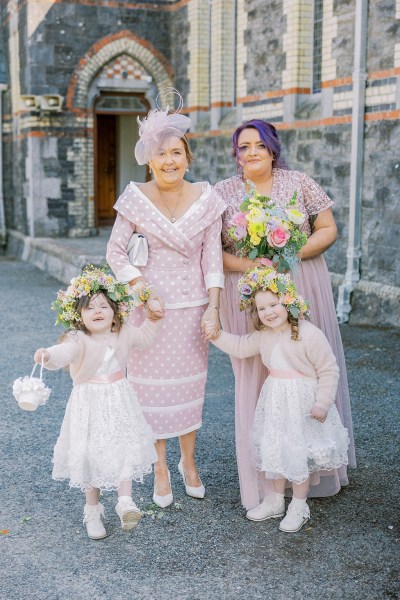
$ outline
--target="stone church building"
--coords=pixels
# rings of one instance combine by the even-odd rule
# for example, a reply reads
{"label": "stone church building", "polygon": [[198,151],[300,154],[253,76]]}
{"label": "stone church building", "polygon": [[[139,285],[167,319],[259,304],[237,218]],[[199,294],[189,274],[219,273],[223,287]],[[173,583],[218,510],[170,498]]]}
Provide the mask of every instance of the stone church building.
{"label": "stone church building", "polygon": [[256,117],[268,120],[276,125],[283,145],[283,155],[290,167],[303,171],[318,181],[335,201],[334,210],[340,239],[326,254],[334,288],[338,291],[338,317],[344,321],[400,326],[400,0],[127,0],[4,0],[1,4],[0,71],[0,98],[2,141],[0,149],[0,242],[4,247],[15,235],[38,238],[94,236],[102,225],[109,225],[114,220],[113,202],[129,180],[146,180],[146,168],[135,165],[133,150],[137,136],[137,117],[145,115],[162,87],[173,86],[184,96],[184,112],[193,119],[189,136],[196,160],[189,174],[193,180],[208,179],[213,183],[236,172],[230,149],[230,135],[241,121]]}

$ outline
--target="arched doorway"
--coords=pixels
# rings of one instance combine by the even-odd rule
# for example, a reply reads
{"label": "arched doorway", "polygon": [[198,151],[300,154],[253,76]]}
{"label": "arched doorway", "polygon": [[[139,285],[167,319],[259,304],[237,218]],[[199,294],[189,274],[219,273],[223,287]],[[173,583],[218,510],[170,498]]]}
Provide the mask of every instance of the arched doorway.
{"label": "arched doorway", "polygon": [[[146,111],[151,106],[159,90],[173,85],[173,72],[166,60],[152,44],[129,31],[124,30],[97,41],[80,60],[71,78],[66,99],[66,106],[73,116],[77,115],[85,134],[82,139],[76,139],[69,155],[74,189],[74,202],[69,203],[72,209],[79,212],[79,234],[88,231],[87,235],[97,233],[100,219],[106,223],[108,219],[102,211],[102,219],[98,213],[98,201],[99,187],[115,186],[114,204],[117,194],[117,169],[123,176],[124,170],[118,167],[118,153],[114,159],[109,155],[107,139],[112,140],[109,130],[124,131],[134,122],[137,115],[142,114],[143,103],[128,110],[122,101],[128,97],[146,101]],[[115,126],[100,123],[100,140],[107,140],[102,142],[102,152],[106,164],[101,167],[111,171],[107,182],[102,182],[99,176],[98,158],[100,154],[98,146],[98,120],[102,112],[104,116],[114,116]],[[125,155],[128,160],[133,157],[134,137],[126,152],[119,152],[119,165]],[[132,172],[129,179],[144,179],[145,168],[141,167],[141,173],[135,175],[135,162],[131,162]],[[111,99],[102,107],[96,105],[108,95],[121,98],[112,105]],[[110,211],[112,190],[108,194],[109,201],[105,203],[106,211]],[[115,143],[117,145],[117,134],[115,134]],[[123,117],[127,117],[124,123]]]}
{"label": "arched doorway", "polygon": [[143,118],[148,112],[150,106],[143,93],[126,93],[107,91],[100,94],[97,98],[94,105],[95,127],[94,143],[95,185],[95,209],[97,226],[113,224],[115,217],[115,212],[113,208],[117,197],[122,193],[129,181],[147,181],[147,167],[137,165],[134,156],[134,149],[138,136],[137,116]]}

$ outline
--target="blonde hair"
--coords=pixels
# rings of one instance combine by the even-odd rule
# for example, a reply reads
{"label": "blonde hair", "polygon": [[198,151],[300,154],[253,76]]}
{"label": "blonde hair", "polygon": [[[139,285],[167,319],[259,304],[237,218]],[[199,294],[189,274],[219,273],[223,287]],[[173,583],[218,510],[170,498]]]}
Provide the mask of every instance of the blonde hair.
{"label": "blonde hair", "polygon": [[[184,135],[178,136],[176,132],[169,130],[167,130],[160,133],[159,138],[159,147],[171,137],[176,137],[182,141],[184,148],[188,164],[190,167],[193,161],[194,161],[195,157],[193,153],[190,148],[188,138]],[[151,160],[153,160],[153,156]]]}
{"label": "blonde hair", "polygon": [[195,157],[189,145],[189,143],[187,137],[184,135],[181,139],[184,145],[185,150],[188,163],[188,166],[192,166],[191,165],[195,159]]}

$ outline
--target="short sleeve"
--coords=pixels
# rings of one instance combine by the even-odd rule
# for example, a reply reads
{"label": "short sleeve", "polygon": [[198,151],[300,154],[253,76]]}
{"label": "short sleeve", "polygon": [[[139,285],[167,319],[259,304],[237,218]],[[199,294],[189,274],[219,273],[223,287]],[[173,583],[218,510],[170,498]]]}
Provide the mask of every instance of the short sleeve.
{"label": "short sleeve", "polygon": [[333,205],[333,201],[328,196],[322,188],[314,180],[304,173],[299,173],[300,177],[300,182],[306,210],[308,215],[312,215],[317,214],[329,208]]}

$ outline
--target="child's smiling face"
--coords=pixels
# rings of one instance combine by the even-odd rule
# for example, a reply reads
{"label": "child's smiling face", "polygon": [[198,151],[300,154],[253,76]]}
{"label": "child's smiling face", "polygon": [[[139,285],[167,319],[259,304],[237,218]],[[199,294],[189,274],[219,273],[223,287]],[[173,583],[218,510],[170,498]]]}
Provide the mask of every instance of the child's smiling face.
{"label": "child's smiling face", "polygon": [[114,312],[103,293],[100,293],[92,297],[87,307],[82,309],[81,316],[86,329],[91,333],[105,333],[111,331],[114,317]]}
{"label": "child's smiling face", "polygon": [[277,295],[269,291],[263,291],[257,293],[255,297],[255,301],[259,318],[263,324],[278,331],[283,331],[291,327],[288,321],[288,313],[285,307],[280,303]]}

